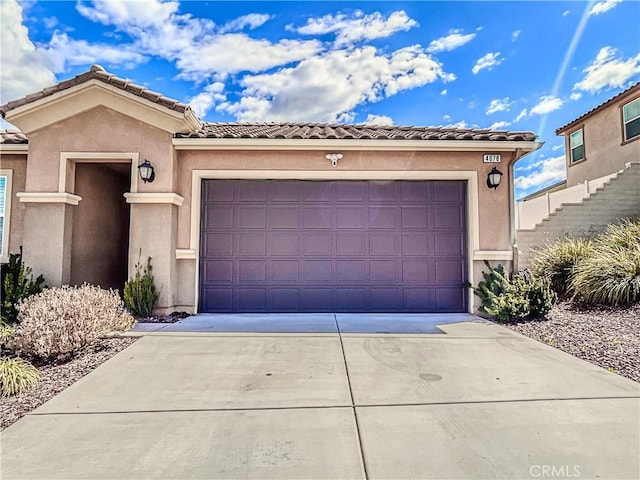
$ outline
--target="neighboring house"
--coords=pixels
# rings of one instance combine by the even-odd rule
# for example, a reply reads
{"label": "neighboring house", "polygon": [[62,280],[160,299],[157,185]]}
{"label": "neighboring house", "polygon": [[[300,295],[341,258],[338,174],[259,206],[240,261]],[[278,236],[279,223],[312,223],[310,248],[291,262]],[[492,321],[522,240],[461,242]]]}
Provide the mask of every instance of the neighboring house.
{"label": "neighboring house", "polygon": [[533,248],[540,246],[564,233],[582,235],[600,231],[608,224],[620,219],[640,214],[640,82],[632,86],[555,131],[565,137],[566,165],[566,181],[550,187],[527,197],[518,202],[518,232],[517,237],[520,254],[520,267],[527,266]]}
{"label": "neighboring house", "polygon": [[[474,298],[466,283],[480,280],[485,258],[511,266],[515,233],[513,206],[513,163],[539,146],[533,133],[479,130],[300,123],[202,123],[186,105],[133,84],[94,66],[86,73],[0,107],[4,117],[24,133],[4,133],[0,149],[5,190],[3,258],[23,245],[25,261],[51,285],[89,283],[118,288],[135,272],[135,265],[151,256],[156,284],[161,291],[158,311],[221,312],[459,312],[474,311]],[[487,187],[488,174],[495,165],[505,174],[499,187]],[[141,181],[145,160],[154,168],[154,181]],[[501,163],[483,163],[488,153],[495,162],[500,155]]]}

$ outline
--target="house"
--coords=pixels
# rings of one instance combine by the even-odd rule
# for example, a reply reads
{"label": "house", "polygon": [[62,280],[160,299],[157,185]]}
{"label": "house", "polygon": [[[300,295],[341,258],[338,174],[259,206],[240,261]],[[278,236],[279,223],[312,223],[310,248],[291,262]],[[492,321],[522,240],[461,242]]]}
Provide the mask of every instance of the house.
{"label": "house", "polygon": [[[151,257],[156,285],[161,290],[158,311],[219,312],[474,312],[474,298],[465,282],[478,283],[486,259],[512,265],[514,237],[513,206],[513,163],[539,146],[533,133],[462,129],[301,123],[203,123],[188,106],[113,75],[96,65],[87,72],[0,107],[6,120],[17,126],[23,133],[4,133],[0,149],[5,190],[3,257],[23,246],[25,263],[46,277],[48,285],[91,283],[120,289],[137,264]],[[488,188],[488,175],[495,166],[505,175],[497,188]],[[150,172],[154,178],[140,178]]]}
{"label": "house", "polygon": [[532,250],[565,233],[579,236],[601,231],[605,226],[619,219],[640,215],[640,83],[637,83],[556,130],[556,135],[565,136],[566,180],[522,199],[517,205],[518,221],[517,241],[520,254],[520,267],[528,265]]}

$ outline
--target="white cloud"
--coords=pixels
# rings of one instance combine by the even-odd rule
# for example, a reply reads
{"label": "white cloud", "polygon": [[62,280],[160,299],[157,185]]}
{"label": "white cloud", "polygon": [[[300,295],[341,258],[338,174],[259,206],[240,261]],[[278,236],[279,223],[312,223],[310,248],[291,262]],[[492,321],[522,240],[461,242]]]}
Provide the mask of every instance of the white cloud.
{"label": "white cloud", "polygon": [[511,125],[510,122],[502,121],[498,121],[496,122],[495,122],[488,128],[492,130],[498,129],[501,129]]}
{"label": "white cloud", "polygon": [[369,40],[388,37],[399,31],[407,31],[419,24],[403,11],[392,12],[386,19],[379,11],[366,15],[358,9],[351,17],[341,13],[334,15],[330,14],[317,18],[309,18],[304,26],[294,29],[290,26],[288,30],[294,30],[301,34],[308,35],[322,35],[330,33],[336,33],[336,45],[350,45],[362,40]]}
{"label": "white cloud", "polygon": [[516,123],[520,121],[527,116],[528,112],[527,109],[523,109],[518,115],[515,119],[514,122]]}
{"label": "white cloud", "polygon": [[582,80],[574,85],[574,89],[585,91],[592,93],[599,91],[606,88],[619,88],[624,86],[627,81],[640,72],[640,54],[625,60],[618,56],[618,51],[612,47],[606,46],[600,50],[591,64],[582,71],[587,74]]}
{"label": "white cloud", "polygon": [[443,89],[440,93],[440,95],[447,95],[448,92],[447,89]]}
{"label": "white cloud", "polygon": [[537,171],[526,175],[516,176],[514,183],[515,187],[523,190],[532,189],[538,189],[553,183],[558,182],[566,178],[566,164],[565,155],[553,157],[537,162],[528,167],[522,167],[515,170],[526,171],[536,169]]}
{"label": "white cloud", "polygon": [[223,93],[225,86],[223,82],[214,82],[214,83],[207,85],[204,90],[189,100],[189,104],[197,115],[200,117],[204,117],[209,110],[217,103],[220,104],[226,101],[227,97]]}
{"label": "white cloud", "polygon": [[368,102],[375,102],[405,90],[440,80],[449,81],[456,77],[443,71],[442,66],[425,53],[419,46],[408,47],[380,56],[374,47],[367,46],[350,50],[335,50],[319,56],[313,56],[292,67],[283,68],[273,73],[254,75],[245,75],[241,82],[243,98],[236,102],[228,102],[217,107],[219,111],[230,113],[243,121],[283,120],[332,122],[345,112],[350,112],[358,105]]}
{"label": "white cloud", "polygon": [[613,8],[623,0],[605,0],[596,3],[589,12],[589,15],[598,15],[604,13]]}
{"label": "white cloud", "polygon": [[451,122],[452,118],[451,115],[446,114],[443,116],[443,120],[447,122]]}
{"label": "white cloud", "polygon": [[516,30],[512,32],[512,42],[515,42],[517,40],[521,33],[521,30]]}
{"label": "white cloud", "polygon": [[487,115],[499,112],[505,111],[509,111],[514,102],[510,102],[509,97],[505,97],[501,99],[492,99],[486,112]]}
{"label": "white cloud", "polygon": [[461,30],[453,29],[455,30],[450,30],[448,35],[431,41],[426,50],[428,53],[436,53],[446,51],[450,51],[464,45],[472,40],[476,37],[476,33],[467,34],[463,34]]}
{"label": "white cloud", "polygon": [[565,10],[562,14],[563,17],[565,17],[570,14],[570,10]]}
{"label": "white cloud", "polygon": [[219,30],[220,33],[225,33],[231,31],[238,31],[243,29],[247,27],[252,30],[261,26],[273,17],[267,14],[256,14],[254,13],[241,16],[227,23],[222,27]]}
{"label": "white cloud", "polygon": [[443,128],[450,128],[465,129],[469,128],[469,126],[467,122],[463,120],[452,124],[445,125]]}
{"label": "white cloud", "polygon": [[29,32],[23,21],[23,9],[15,0],[0,1],[0,46],[0,66],[0,104],[19,98],[42,89],[55,83],[55,76],[51,69],[46,66],[46,61],[42,54],[29,39]]}
{"label": "white cloud", "polygon": [[578,92],[575,92],[570,94],[570,99],[574,101],[579,100],[582,96],[582,94]]}
{"label": "white cloud", "polygon": [[106,44],[95,43],[91,44],[84,40],[78,40],[70,39],[66,33],[55,32],[49,44],[42,48],[43,55],[52,69],[57,73],[64,72],[68,65],[84,65],[98,63],[104,63],[108,65],[120,65],[126,68],[132,68],[146,61],[146,57],[136,51],[135,46],[124,44],[114,46]]}
{"label": "white cloud", "polygon": [[532,115],[543,115],[552,112],[561,108],[564,102],[560,98],[553,96],[541,96],[539,103],[532,107],[529,114]]}
{"label": "white cloud", "polygon": [[558,144],[560,145],[556,145],[552,147],[552,151],[557,151],[564,148],[564,144]]}
{"label": "white cloud", "polygon": [[500,52],[491,52],[478,59],[476,63],[472,69],[473,74],[478,74],[482,69],[487,69],[491,70],[492,68],[501,64],[505,60],[497,58],[501,55]]}
{"label": "white cloud", "polygon": [[365,124],[381,126],[390,126],[394,125],[393,119],[391,117],[383,115],[379,115],[369,114],[364,122]]}
{"label": "white cloud", "polygon": [[51,30],[55,28],[55,27],[59,25],[59,20],[55,17],[46,17],[44,18],[43,19],[43,23],[45,27],[47,30]]}

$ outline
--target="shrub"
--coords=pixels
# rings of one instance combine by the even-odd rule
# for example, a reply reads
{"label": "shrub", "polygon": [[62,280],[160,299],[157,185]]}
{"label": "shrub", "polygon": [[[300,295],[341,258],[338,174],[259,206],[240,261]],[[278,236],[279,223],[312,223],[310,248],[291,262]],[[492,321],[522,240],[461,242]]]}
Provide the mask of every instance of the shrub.
{"label": "shrub", "polygon": [[86,284],[78,287],[65,286],[46,289],[41,293],[23,300],[18,306],[20,322],[10,346],[20,353],[42,359],[65,359],[89,344],[102,335],[115,331],[122,331],[134,324],[134,319],[127,313],[117,292],[113,290],[106,290]]}
{"label": "shrub", "polygon": [[159,294],[156,289],[152,272],[151,257],[148,257],[146,266],[143,268],[139,262],[135,265],[136,271],[135,276],[126,283],[124,287],[124,300],[127,307],[134,316],[139,317],[148,317],[151,313],[158,300]]}
{"label": "shrub", "polygon": [[40,374],[36,368],[28,362],[20,358],[0,358],[0,396],[7,397],[21,393],[36,386],[40,380]]}
{"label": "shrub", "polygon": [[555,294],[550,288],[548,280],[537,278],[527,271],[519,272],[511,280],[502,265],[492,268],[489,263],[485,262],[490,271],[483,273],[483,279],[473,291],[481,300],[480,310],[486,312],[497,321],[506,322],[522,317],[543,317],[550,311],[557,298]]}
{"label": "shrub", "polygon": [[571,281],[577,264],[589,255],[593,248],[593,243],[592,239],[574,239],[567,237],[563,237],[554,242],[549,244],[534,256],[531,263],[531,269],[534,276],[548,279],[551,289],[560,296],[567,296],[570,292]]}
{"label": "shrub", "polygon": [[592,254],[581,261],[576,267],[572,282],[572,288],[574,292],[574,298],[590,304],[601,304],[613,306],[624,305],[629,305],[640,301],[640,220],[627,220],[618,224],[609,225],[604,233],[595,239]]}
{"label": "shrub", "polygon": [[10,254],[8,262],[1,265],[1,292],[2,302],[1,319],[5,322],[16,323],[18,314],[16,307],[19,301],[42,291],[42,286],[44,282],[44,278],[40,274],[34,281],[31,268],[25,266],[22,262],[22,253],[18,254]]}

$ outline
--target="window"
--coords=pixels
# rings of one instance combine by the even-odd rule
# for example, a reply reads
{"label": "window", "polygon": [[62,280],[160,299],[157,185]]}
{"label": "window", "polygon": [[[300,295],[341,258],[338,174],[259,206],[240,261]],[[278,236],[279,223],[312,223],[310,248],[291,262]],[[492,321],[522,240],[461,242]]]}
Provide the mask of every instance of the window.
{"label": "window", "polygon": [[3,262],[8,260],[9,227],[9,220],[11,204],[11,190],[12,170],[0,170],[0,257]]}
{"label": "window", "polygon": [[628,141],[637,137],[640,136],[640,98],[638,98],[623,106],[624,141]]}
{"label": "window", "polygon": [[585,159],[584,145],[583,138],[583,130],[581,129],[570,134],[570,159],[571,163],[575,163]]}

